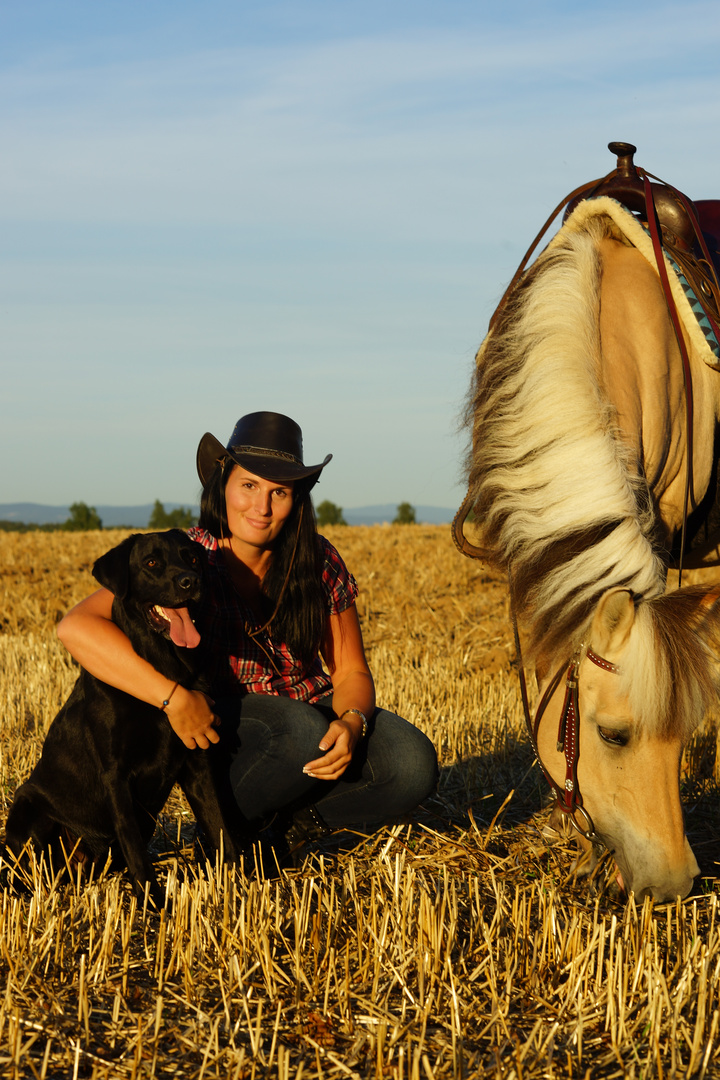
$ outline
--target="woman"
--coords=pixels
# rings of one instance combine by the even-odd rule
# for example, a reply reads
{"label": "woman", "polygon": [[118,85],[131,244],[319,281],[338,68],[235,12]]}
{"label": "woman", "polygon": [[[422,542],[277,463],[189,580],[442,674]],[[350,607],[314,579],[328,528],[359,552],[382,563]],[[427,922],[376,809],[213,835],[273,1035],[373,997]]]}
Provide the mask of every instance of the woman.
{"label": "woman", "polygon": [[198,446],[197,467],[203,487],[200,522],[188,534],[207,548],[209,597],[202,628],[214,660],[213,698],[181,686],[173,686],[133,651],[128,639],[111,621],[112,595],[103,588],[76,606],[59,624],[58,636],[74,657],[96,677],[164,710],[175,732],[189,748],[206,748],[220,739],[217,727],[229,733],[229,778],[240,811],[258,830],[277,813],[295,841],[345,826],[375,826],[411,810],[435,788],[438,764],[432,743],[406,720],[376,707],[373,681],[365,657],[356,607],[357,585],[334,547],[317,533],[310,492],[332,455],[316,466],[303,465],[301,429],[288,416],[260,411],[240,418],[226,448],[208,432]]}

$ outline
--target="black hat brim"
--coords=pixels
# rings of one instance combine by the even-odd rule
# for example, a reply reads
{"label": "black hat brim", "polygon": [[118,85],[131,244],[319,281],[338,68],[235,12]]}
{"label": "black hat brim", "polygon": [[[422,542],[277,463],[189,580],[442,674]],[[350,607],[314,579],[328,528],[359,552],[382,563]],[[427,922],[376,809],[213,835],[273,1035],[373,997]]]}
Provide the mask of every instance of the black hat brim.
{"label": "black hat brim", "polygon": [[263,453],[240,452],[228,449],[212,433],[205,433],[199,443],[196,461],[198,475],[203,486],[206,486],[218,462],[228,458],[248,471],[267,480],[285,483],[308,479],[311,487],[316,483],[323,469],[333,457],[329,453],[321,464],[309,466],[278,456],[271,451]]}

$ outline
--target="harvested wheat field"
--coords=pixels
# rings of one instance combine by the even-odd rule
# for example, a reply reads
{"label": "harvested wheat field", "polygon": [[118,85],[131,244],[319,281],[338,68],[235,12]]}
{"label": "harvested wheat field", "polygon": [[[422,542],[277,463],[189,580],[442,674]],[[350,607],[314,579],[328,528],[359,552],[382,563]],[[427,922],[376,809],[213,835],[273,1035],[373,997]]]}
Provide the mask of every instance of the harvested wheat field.
{"label": "harvested wheat field", "polygon": [[[361,585],[360,611],[380,702],[414,721],[436,741],[442,766],[439,791],[414,817],[369,837],[335,838],[307,856],[303,867],[272,876],[195,864],[189,811],[178,794],[167,806],[153,844],[169,902],[160,915],[137,903],[124,877],[107,874],[94,881],[57,881],[39,870],[24,893],[2,892],[0,1028],[0,1073],[7,1077],[347,1078],[544,1077],[720,1077],[720,922],[716,876],[720,847],[714,726],[698,734],[689,750],[685,788],[689,835],[704,874],[692,899],[666,907],[619,902],[607,858],[589,883],[572,878],[573,845],[548,829],[545,788],[524,733],[503,581],[455,552],[447,527],[328,528]],[[47,726],[72,686],[76,671],[53,634],[58,617],[92,588],[91,562],[126,534],[0,533],[1,754],[3,819],[15,788],[34,764]]]}

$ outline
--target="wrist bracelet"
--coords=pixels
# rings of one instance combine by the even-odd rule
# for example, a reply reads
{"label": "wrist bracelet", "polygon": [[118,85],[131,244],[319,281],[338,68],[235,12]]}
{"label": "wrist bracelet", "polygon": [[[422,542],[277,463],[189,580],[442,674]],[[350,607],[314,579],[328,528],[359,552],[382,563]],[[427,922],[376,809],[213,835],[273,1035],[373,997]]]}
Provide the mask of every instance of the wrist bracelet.
{"label": "wrist bracelet", "polygon": [[360,738],[365,738],[368,732],[368,723],[365,714],[360,710],[356,708],[348,708],[341,714],[340,719],[342,719],[349,714],[353,714],[359,716],[362,721],[362,729]]}
{"label": "wrist bracelet", "polygon": [[179,685],[179,682],[175,682],[166,700],[163,701],[160,707],[161,711],[164,711],[169,704],[172,697]]}

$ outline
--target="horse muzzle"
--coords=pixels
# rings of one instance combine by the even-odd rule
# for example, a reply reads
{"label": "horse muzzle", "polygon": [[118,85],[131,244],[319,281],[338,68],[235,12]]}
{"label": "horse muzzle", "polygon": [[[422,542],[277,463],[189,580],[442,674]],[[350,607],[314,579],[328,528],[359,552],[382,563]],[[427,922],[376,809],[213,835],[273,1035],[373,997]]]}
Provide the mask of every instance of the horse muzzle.
{"label": "horse muzzle", "polygon": [[664,858],[662,851],[654,850],[637,851],[630,857],[627,852],[615,852],[618,885],[626,895],[634,894],[636,900],[641,901],[650,896],[657,903],[669,903],[684,898],[691,892],[695,878],[700,874],[700,868],[688,842],[685,838],[679,858],[671,862]]}

